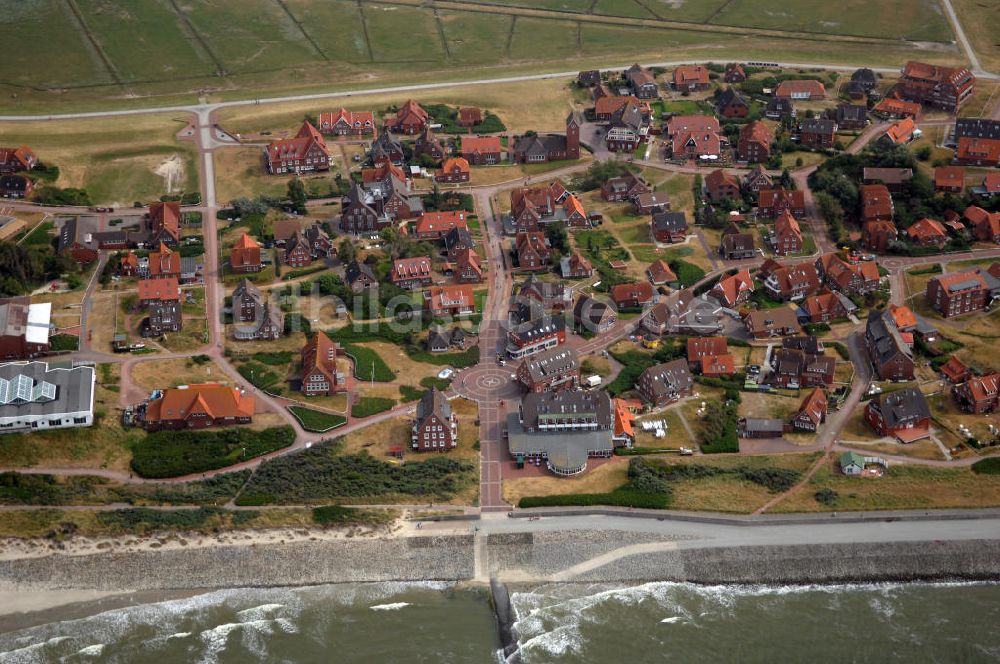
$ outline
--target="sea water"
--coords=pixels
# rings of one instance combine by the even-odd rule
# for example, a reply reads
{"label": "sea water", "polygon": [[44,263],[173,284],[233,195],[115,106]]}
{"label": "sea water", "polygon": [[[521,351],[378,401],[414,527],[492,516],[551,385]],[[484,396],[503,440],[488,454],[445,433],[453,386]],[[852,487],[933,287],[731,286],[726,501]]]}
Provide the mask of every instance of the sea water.
{"label": "sea water", "polygon": [[[634,586],[559,584],[512,590],[520,659],[527,664],[567,663],[728,662],[1000,662],[1000,585],[959,583],[804,586],[707,586],[678,583],[650,583]],[[35,625],[0,635],[0,662],[282,662],[379,663],[384,662],[497,663],[500,658],[494,619],[486,591],[431,583],[393,583],[215,591],[179,600],[156,602],[96,613],[86,617]]]}

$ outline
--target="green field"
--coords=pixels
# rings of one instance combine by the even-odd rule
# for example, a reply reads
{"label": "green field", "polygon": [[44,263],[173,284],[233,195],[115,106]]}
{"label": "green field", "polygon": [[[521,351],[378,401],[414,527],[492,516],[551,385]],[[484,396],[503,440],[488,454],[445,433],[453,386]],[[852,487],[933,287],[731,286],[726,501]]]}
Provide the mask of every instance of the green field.
{"label": "green field", "polygon": [[[651,1],[647,0],[522,0],[498,2],[460,0],[441,10],[415,0],[185,0],[18,0],[0,15],[0,33],[8,44],[0,68],[0,109],[26,113],[61,106],[79,108],[149,105],[193,100],[199,95],[220,99],[324,89],[466,79],[471,66],[486,66],[497,75],[545,71],[572,61],[574,68],[671,59],[782,59],[841,63],[898,64],[912,56],[951,64],[961,59],[948,24],[935,0],[848,0],[834,4],[808,0],[793,3],[768,0]],[[967,10],[993,25],[995,8],[979,3]],[[977,24],[969,28],[973,41],[988,51],[993,45]],[[916,42],[936,42],[931,49]]]}

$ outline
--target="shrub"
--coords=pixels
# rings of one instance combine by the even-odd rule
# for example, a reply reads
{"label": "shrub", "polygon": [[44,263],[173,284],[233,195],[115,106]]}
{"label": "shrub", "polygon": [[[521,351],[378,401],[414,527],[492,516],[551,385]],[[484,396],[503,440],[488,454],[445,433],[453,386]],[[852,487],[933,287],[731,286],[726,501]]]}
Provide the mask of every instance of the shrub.
{"label": "shrub", "polygon": [[815,492],[814,497],[815,500],[820,503],[827,506],[832,506],[836,501],[838,497],[838,493],[834,490],[829,488],[824,488]]}
{"label": "shrub", "polygon": [[681,286],[686,288],[692,286],[706,276],[703,269],[682,259],[676,259],[669,262],[669,265],[676,275]]}
{"label": "shrub", "polygon": [[383,397],[362,397],[352,406],[351,413],[351,417],[360,418],[367,417],[389,410],[397,404],[394,399]]}
{"label": "shrub", "polygon": [[447,389],[451,383],[451,379],[442,379],[435,376],[428,376],[420,380],[420,385],[428,389],[435,388],[442,391]]}
{"label": "shrub", "polygon": [[843,343],[839,342],[829,342],[829,345],[834,348],[840,357],[844,360],[849,360],[850,358],[849,352],[847,348]]}
{"label": "shrub", "polygon": [[327,505],[314,508],[312,512],[313,519],[317,524],[325,526],[337,524],[357,523],[363,520],[361,511],[353,508],[336,505]]}
{"label": "shrub", "polygon": [[476,479],[473,466],[443,455],[431,457],[425,461],[410,461],[400,464],[392,464],[374,458],[364,452],[348,455],[338,455],[338,442],[328,441],[302,451],[264,462],[252,477],[244,491],[237,500],[239,505],[292,504],[352,498],[399,496],[418,497],[422,500],[447,500]]}
{"label": "shrub", "polygon": [[736,402],[709,401],[706,405],[706,411],[703,419],[700,440],[701,449],[705,454],[739,452],[737,429],[738,416]]}
{"label": "shrub", "polygon": [[782,468],[752,468],[741,466],[735,470],[740,478],[765,487],[773,493],[779,493],[789,490],[799,481],[801,474],[794,470]]}
{"label": "shrub", "polygon": [[50,339],[50,350],[55,351],[75,351],[79,349],[79,336],[68,334],[55,334]]}
{"label": "shrub", "polygon": [[993,457],[979,460],[971,466],[972,471],[979,474],[987,474],[1000,475],[1000,457]]}
{"label": "shrub", "polygon": [[243,427],[236,427],[212,431],[161,431],[152,433],[133,444],[132,469],[142,477],[155,478],[176,477],[224,467],[289,446],[294,442],[295,434],[291,426],[280,426],[259,431]]}
{"label": "shrub", "polygon": [[220,516],[224,511],[218,508],[206,507],[184,510],[163,510],[139,507],[112,511],[98,512],[96,516],[98,523],[107,528],[115,530],[142,533],[166,529],[175,530],[195,530],[205,527],[210,519]]}

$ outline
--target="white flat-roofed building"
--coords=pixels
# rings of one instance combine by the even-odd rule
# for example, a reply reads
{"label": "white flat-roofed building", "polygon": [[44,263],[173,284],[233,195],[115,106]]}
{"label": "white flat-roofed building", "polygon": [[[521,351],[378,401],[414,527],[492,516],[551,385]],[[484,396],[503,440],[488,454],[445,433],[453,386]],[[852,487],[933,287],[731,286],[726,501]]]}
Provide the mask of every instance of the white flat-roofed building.
{"label": "white flat-roofed building", "polygon": [[95,371],[93,367],[85,366],[69,368],[55,367],[51,368],[45,362],[15,362],[0,364],[0,433],[23,433],[35,430],[91,426],[94,422]]}

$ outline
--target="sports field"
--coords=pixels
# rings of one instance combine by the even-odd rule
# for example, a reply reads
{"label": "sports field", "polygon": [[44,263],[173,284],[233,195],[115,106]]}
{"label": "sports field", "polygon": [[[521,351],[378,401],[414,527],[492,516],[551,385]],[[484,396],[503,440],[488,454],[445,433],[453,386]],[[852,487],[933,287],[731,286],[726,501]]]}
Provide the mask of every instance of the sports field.
{"label": "sports field", "polygon": [[17,0],[0,12],[0,34],[6,42],[5,56],[0,62],[0,110],[29,112],[54,105],[160,104],[202,96],[228,98],[347,85],[356,86],[469,78],[469,67],[476,67],[479,75],[553,70],[558,64],[569,68],[698,57],[717,60],[759,58],[839,63],[897,64],[914,55],[941,62],[959,60],[949,25],[935,0],[843,0],[837,3],[815,0],[445,0]]}

